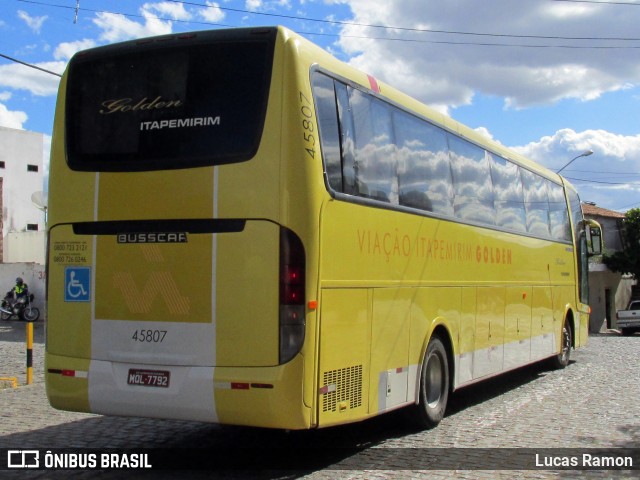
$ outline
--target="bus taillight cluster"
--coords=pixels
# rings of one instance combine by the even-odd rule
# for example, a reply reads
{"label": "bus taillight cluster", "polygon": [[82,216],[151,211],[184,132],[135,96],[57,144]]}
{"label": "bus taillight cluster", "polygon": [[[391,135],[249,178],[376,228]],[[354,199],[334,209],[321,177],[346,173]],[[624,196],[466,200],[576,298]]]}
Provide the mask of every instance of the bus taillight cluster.
{"label": "bus taillight cluster", "polygon": [[279,364],[285,363],[292,359],[301,349],[305,334],[305,256],[303,244],[299,237],[289,229],[281,228],[280,239],[280,304],[279,327],[280,331]]}

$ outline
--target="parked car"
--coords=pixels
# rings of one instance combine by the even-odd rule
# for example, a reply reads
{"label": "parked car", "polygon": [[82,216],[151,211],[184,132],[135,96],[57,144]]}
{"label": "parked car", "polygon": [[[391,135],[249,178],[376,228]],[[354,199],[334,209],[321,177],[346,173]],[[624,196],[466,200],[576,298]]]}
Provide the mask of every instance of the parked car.
{"label": "parked car", "polygon": [[618,310],[616,314],[618,327],[625,336],[631,335],[635,332],[640,330],[640,300],[631,300],[626,310]]}

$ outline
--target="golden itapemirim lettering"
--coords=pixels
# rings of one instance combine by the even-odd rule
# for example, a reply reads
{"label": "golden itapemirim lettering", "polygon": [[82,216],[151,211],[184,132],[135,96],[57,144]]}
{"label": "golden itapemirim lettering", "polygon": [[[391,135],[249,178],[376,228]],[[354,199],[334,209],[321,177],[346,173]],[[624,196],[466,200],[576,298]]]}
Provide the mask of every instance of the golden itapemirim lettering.
{"label": "golden itapemirim lettering", "polygon": [[407,234],[403,234],[397,230],[384,232],[357,229],[359,252],[363,254],[374,255],[384,257],[388,262],[393,257],[418,258],[449,262],[469,262],[481,264],[495,264],[512,265],[512,252],[511,248],[505,248],[468,242],[453,241],[449,239],[435,237],[431,238],[419,235],[413,237]]}
{"label": "golden itapemirim lettering", "polygon": [[182,107],[183,105],[182,100],[166,100],[161,97],[163,96],[158,96],[151,100],[147,96],[137,101],[131,98],[110,99],[102,102],[101,105],[103,108],[99,110],[99,114],[108,115],[116,113],[125,113],[131,111],[169,109]]}

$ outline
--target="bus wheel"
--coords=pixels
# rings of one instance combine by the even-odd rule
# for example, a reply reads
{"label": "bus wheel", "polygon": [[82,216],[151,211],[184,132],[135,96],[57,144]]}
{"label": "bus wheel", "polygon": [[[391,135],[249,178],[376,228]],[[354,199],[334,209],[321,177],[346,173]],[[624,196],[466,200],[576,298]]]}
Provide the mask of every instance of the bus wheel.
{"label": "bus wheel", "polygon": [[419,402],[416,407],[417,411],[417,419],[420,425],[425,428],[432,428],[438,425],[444,416],[448,399],[449,387],[449,372],[447,352],[441,340],[436,336],[429,341],[422,368],[420,381]]}
{"label": "bus wheel", "polygon": [[571,330],[568,319],[566,319],[563,327],[562,334],[562,344],[560,353],[552,359],[552,365],[557,369],[561,369],[566,367],[569,363],[572,344],[572,337]]}

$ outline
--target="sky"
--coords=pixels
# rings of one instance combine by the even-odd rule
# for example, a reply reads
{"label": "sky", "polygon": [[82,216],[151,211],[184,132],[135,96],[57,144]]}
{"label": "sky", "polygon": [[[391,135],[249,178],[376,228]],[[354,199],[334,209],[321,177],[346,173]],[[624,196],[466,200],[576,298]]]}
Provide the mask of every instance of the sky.
{"label": "sky", "polygon": [[561,172],[576,186],[583,201],[594,202],[600,207],[620,211],[640,207],[640,13],[640,0],[450,0],[439,2],[424,0],[197,0],[191,1],[87,0],[0,0],[0,126],[45,133],[45,165],[47,161],[59,76],[17,63],[6,56],[61,75],[73,53],[83,49],[141,37],[196,30],[283,24],[326,49],[336,57],[368,73],[555,171],[588,150],[594,154],[577,158]]}

